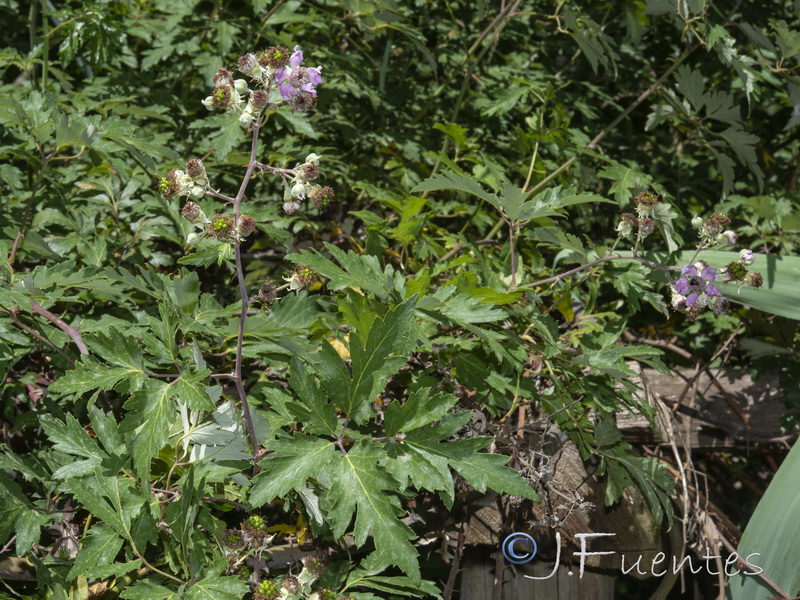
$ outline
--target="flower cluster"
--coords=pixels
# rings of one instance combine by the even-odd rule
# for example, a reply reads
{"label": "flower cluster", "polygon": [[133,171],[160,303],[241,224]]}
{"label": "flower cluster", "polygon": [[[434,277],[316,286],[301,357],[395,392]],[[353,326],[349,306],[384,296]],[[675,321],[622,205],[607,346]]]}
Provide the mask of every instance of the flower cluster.
{"label": "flower cluster", "polygon": [[300,66],[304,59],[303,54],[299,46],[295,46],[287,65],[282,66],[275,71],[275,79],[279,86],[279,91],[283,99],[289,101],[290,105],[294,110],[307,111],[316,107],[316,91],[315,86],[323,82],[320,73],[322,66],[308,68]]}
{"label": "flower cluster", "polygon": [[348,596],[340,596],[331,590],[317,587],[313,592],[311,587],[326,569],[325,563],[311,556],[307,556],[302,560],[303,566],[301,571],[296,577],[291,575],[261,581],[255,588],[253,594],[253,600],[348,600]]}
{"label": "flower cluster", "polygon": [[[321,66],[309,68],[300,66],[303,60],[303,54],[299,46],[295,46],[294,51],[290,56],[288,50],[281,46],[274,46],[256,54],[248,53],[237,59],[237,70],[251,80],[257,89],[250,90],[246,79],[235,79],[230,71],[220,68],[214,76],[212,93],[201,102],[207,109],[225,113],[239,111],[239,122],[244,126],[250,126],[270,103],[270,92],[277,87],[283,101],[287,101],[294,111],[309,111],[316,107],[316,86],[322,83]],[[276,99],[274,104],[281,102]],[[248,96],[246,103],[244,96]]]}
{"label": "flower cluster", "polygon": [[232,74],[227,70],[220,68],[213,77],[212,80],[214,86],[210,95],[201,102],[207,109],[225,113],[233,112],[234,108],[240,109],[240,105],[242,101],[242,95],[248,92],[247,82],[243,79],[234,80]]}
{"label": "flower cluster", "polygon": [[202,198],[206,193],[209,188],[209,181],[201,159],[193,158],[187,161],[185,171],[177,168],[171,170],[159,181],[158,186],[159,191],[163,197],[168,198],[176,196],[190,196],[193,198]]}
{"label": "flower cluster", "polygon": [[681,278],[673,285],[672,308],[684,313],[692,320],[696,318],[703,308],[710,307],[716,315],[725,313],[729,308],[729,302],[712,282],[716,281],[718,276],[717,270],[708,266],[706,262],[701,260],[694,264],[685,266],[681,270]]}
{"label": "flower cluster", "polygon": [[299,578],[290,575],[279,579],[268,579],[261,582],[255,589],[253,596],[253,600],[351,600],[349,596],[344,596],[336,594],[333,590],[323,588],[319,588],[309,593],[298,580]]}
{"label": "flower cluster", "polygon": [[682,266],[681,277],[675,283],[672,289],[672,307],[677,311],[686,314],[690,320],[694,320],[704,308],[709,307],[715,314],[719,315],[729,311],[730,303],[722,294],[714,283],[726,284],[731,283],[738,283],[739,287],[749,287],[760,288],[764,282],[761,274],[757,272],[749,272],[747,266],[752,265],[755,259],[754,254],[751,250],[741,250],[740,255],[740,260],[731,262],[723,268],[718,270],[710,267],[705,261],[701,260],[692,265]]}
{"label": "flower cluster", "polygon": [[620,221],[615,229],[621,237],[629,237],[637,229],[637,240],[641,240],[650,235],[655,229],[655,222],[652,217],[654,216],[656,206],[660,200],[657,193],[650,191],[646,191],[638,194],[635,198],[637,205],[637,214],[629,213],[622,213]]}
{"label": "flower cluster", "polygon": [[251,215],[239,215],[238,219],[234,222],[234,217],[229,215],[217,215],[207,223],[205,232],[209,236],[220,241],[238,243],[242,241],[248,236],[256,230],[256,221]]}
{"label": "flower cluster", "polygon": [[763,284],[763,277],[760,272],[751,272],[746,268],[754,263],[755,258],[754,254],[751,250],[747,249],[740,252],[740,260],[731,262],[720,271],[721,280],[726,283],[737,283],[739,288],[746,287],[760,288]]}
{"label": "flower cluster", "polygon": [[305,162],[293,169],[294,177],[287,186],[285,201],[283,207],[285,212],[290,215],[299,214],[301,207],[301,201],[309,198],[318,210],[328,206],[333,201],[335,194],[329,186],[320,186],[311,182],[320,176],[319,164],[320,158],[317,154],[313,153],[307,156]]}
{"label": "flower cluster", "polygon": [[736,244],[738,237],[735,231],[726,229],[730,224],[730,219],[725,214],[718,212],[714,212],[709,219],[704,221],[701,217],[697,216],[692,219],[692,225],[697,229],[701,239],[701,243],[705,246],[721,245],[732,246]]}

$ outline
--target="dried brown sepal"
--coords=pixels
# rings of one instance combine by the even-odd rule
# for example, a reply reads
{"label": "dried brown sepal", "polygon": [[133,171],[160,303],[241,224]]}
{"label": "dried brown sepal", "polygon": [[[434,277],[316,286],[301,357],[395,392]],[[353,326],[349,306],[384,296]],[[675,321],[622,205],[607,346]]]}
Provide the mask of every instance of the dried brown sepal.
{"label": "dried brown sepal", "polygon": [[202,214],[202,210],[198,204],[189,200],[183,207],[181,211],[181,215],[191,223],[197,223],[201,218]]}
{"label": "dried brown sepal", "polygon": [[258,57],[258,61],[261,66],[271,68],[276,70],[287,65],[289,61],[291,54],[287,48],[280,46],[273,46],[261,52]]}
{"label": "dried brown sepal", "polygon": [[242,531],[238,530],[226,529],[223,536],[223,543],[226,547],[234,549],[243,548],[246,544]]}
{"label": "dried brown sepal", "polygon": [[228,71],[220,67],[212,79],[213,84],[215,87],[224,86],[233,86],[234,82],[232,74]]}
{"label": "dried brown sepal", "polygon": [[320,170],[318,165],[312,162],[302,164],[299,169],[299,174],[303,179],[308,180],[313,180],[319,177],[320,173]]}
{"label": "dried brown sepal", "polygon": [[303,566],[311,573],[318,576],[323,574],[327,567],[326,563],[324,561],[312,556],[305,556],[302,560]]}
{"label": "dried brown sepal", "polygon": [[652,207],[658,203],[660,199],[658,194],[652,191],[645,191],[638,194],[635,198],[636,203],[640,205]]}
{"label": "dried brown sepal", "polygon": [[639,235],[642,237],[645,237],[653,233],[655,229],[655,224],[653,220],[648,218],[638,220]]}
{"label": "dried brown sepal", "polygon": [[256,221],[252,216],[248,215],[240,215],[238,221],[238,225],[237,227],[239,236],[243,238],[247,237],[255,231],[256,227]]}
{"label": "dried brown sepal", "polygon": [[268,105],[269,99],[267,92],[263,90],[255,90],[250,94],[249,102],[255,110],[260,111],[264,109]]}
{"label": "dried brown sepal", "polygon": [[205,175],[205,169],[201,160],[196,158],[190,158],[186,163],[186,173],[193,179],[195,179]]}
{"label": "dried brown sepal", "polygon": [[296,577],[289,575],[284,578],[282,582],[282,588],[290,594],[297,594],[300,589],[300,582]]}
{"label": "dried brown sepal", "polygon": [[730,225],[730,219],[724,214],[716,211],[703,225],[701,231],[710,237],[716,236],[724,230]]}
{"label": "dried brown sepal", "polygon": [[271,281],[267,281],[261,284],[259,291],[253,298],[254,301],[266,306],[273,304],[277,298],[277,287]]}
{"label": "dried brown sepal", "polygon": [[238,58],[237,63],[238,70],[246,75],[251,73],[259,64],[257,57],[252,53],[248,53]]}
{"label": "dried brown sepal", "polygon": [[310,196],[311,199],[314,205],[317,209],[321,209],[327,207],[333,202],[335,195],[333,189],[328,186],[325,186],[314,191]]}

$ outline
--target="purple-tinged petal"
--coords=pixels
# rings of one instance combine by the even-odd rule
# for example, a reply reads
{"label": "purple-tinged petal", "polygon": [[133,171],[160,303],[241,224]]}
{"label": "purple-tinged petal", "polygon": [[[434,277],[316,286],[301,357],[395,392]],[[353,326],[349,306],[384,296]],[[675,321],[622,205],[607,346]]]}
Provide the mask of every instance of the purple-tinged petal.
{"label": "purple-tinged petal", "polygon": [[697,274],[697,270],[695,266],[693,265],[690,265],[682,267],[681,271],[681,275],[683,276],[690,277],[695,277]]}
{"label": "purple-tinged petal", "polygon": [[686,305],[690,307],[694,305],[699,295],[697,292],[692,292],[686,299]]}
{"label": "purple-tinged petal", "polygon": [[316,91],[312,84],[310,83],[305,83],[307,84],[302,84],[299,89],[301,91],[307,92],[313,95],[316,95]]}
{"label": "purple-tinged petal", "polygon": [[304,57],[299,45],[294,47],[294,53],[291,55],[289,63],[292,68],[296,68],[301,64],[304,59]]}
{"label": "purple-tinged petal", "polygon": [[295,91],[294,87],[289,83],[284,83],[279,86],[280,93],[284,100],[288,100],[293,92]]}
{"label": "purple-tinged petal", "polygon": [[701,273],[701,279],[708,281],[713,281],[716,279],[717,275],[716,269],[709,267],[704,267]]}
{"label": "purple-tinged petal", "polygon": [[275,76],[276,82],[280,83],[289,77],[290,70],[285,67],[278,68],[275,72]]}
{"label": "purple-tinged petal", "polygon": [[721,292],[713,285],[712,284],[708,284],[705,289],[706,294],[711,297],[718,297],[722,296]]}
{"label": "purple-tinged petal", "polygon": [[315,68],[308,68],[307,71],[309,78],[310,83],[313,85],[318,85],[323,82],[320,73],[322,66],[319,66]]}
{"label": "purple-tinged petal", "polygon": [[685,296],[689,288],[689,283],[687,279],[682,278],[677,281],[674,287],[676,291],[680,294]]}

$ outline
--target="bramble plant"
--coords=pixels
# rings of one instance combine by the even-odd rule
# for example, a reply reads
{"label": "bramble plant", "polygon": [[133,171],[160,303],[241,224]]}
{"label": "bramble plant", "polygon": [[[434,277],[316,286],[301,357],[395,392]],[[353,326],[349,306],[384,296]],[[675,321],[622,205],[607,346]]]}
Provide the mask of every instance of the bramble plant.
{"label": "bramble plant", "polygon": [[576,490],[564,490],[551,460],[552,439],[575,446],[609,507],[635,487],[652,527],[681,528],[687,549],[717,544],[712,520],[728,509],[724,530],[733,544],[743,524],[781,453],[707,455],[631,442],[616,424],[619,413],[637,413],[654,423],[658,404],[641,393],[638,367],[708,371],[727,365],[757,376],[778,365],[787,408],[786,435],[797,429],[798,387],[798,207],[800,22],[788,1],[757,10],[738,2],[530,2],[341,2],[220,3],[204,16],[196,3],[64,2],[7,8],[0,101],[3,237],[0,241],[0,485],[0,574],[15,573],[0,598],[170,600],[332,600],[456,596],[478,497],[493,489],[503,498],[503,532],[530,525],[529,506],[546,495],[541,523],[563,528],[566,513],[595,508]]}

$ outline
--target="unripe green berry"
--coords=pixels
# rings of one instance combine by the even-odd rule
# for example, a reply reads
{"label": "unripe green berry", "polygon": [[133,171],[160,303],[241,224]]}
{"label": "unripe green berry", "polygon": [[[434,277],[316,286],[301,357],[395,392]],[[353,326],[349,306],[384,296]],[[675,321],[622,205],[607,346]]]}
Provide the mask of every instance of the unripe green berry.
{"label": "unripe green berry", "polygon": [[253,528],[260,530],[264,529],[264,522],[262,517],[257,515],[253,515],[248,518],[248,525]]}
{"label": "unripe green berry", "polygon": [[257,587],[257,592],[265,596],[271,596],[277,594],[279,590],[278,586],[276,585],[274,581],[268,579],[268,580],[261,581]]}

